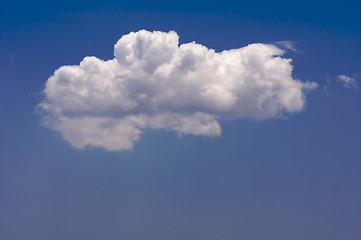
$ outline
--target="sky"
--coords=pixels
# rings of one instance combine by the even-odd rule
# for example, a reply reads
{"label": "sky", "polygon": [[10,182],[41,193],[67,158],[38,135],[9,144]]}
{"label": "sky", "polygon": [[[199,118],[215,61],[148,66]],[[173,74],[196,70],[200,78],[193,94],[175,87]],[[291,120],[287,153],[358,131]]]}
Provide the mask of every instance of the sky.
{"label": "sky", "polygon": [[0,238],[5,240],[86,239],[168,240],[173,239],[216,240],[220,239],[271,240],[361,239],[361,25],[360,4],[356,1],[329,2],[325,1],[189,1],[173,2],[155,1],[2,1],[0,8]]}

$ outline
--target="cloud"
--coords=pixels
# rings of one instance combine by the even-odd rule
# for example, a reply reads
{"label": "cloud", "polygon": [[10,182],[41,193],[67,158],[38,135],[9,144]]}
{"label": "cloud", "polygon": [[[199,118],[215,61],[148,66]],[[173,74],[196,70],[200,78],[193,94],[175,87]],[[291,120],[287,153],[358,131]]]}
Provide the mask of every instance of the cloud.
{"label": "cloud", "polygon": [[281,47],[282,48],[290,50],[294,52],[299,53],[299,51],[295,48],[296,44],[297,43],[292,41],[286,40],[284,41],[282,41],[274,42],[274,44]]}
{"label": "cloud", "polygon": [[59,67],[47,81],[44,92],[45,98],[37,107],[44,112],[43,125],[61,133],[62,137],[74,147],[82,149],[88,146],[102,147],[108,150],[117,151],[132,149],[135,142],[139,139],[142,132],[146,128],[171,130],[181,134],[220,136],[221,128],[218,119],[249,118],[258,120],[281,117],[283,114],[302,111],[305,101],[304,90],[316,87],[316,83],[304,83],[292,77],[292,68],[291,59],[281,57],[284,51],[271,44],[251,44],[242,48],[218,52],[194,42],[179,45],[179,37],[175,31],[166,32],[141,30],[122,36],[114,47],[115,58],[106,61],[93,57],[85,57],[79,65]]}
{"label": "cloud", "polygon": [[338,80],[342,82],[344,87],[350,89],[355,89],[357,90],[359,88],[358,83],[354,78],[346,76],[347,75],[338,75]]}

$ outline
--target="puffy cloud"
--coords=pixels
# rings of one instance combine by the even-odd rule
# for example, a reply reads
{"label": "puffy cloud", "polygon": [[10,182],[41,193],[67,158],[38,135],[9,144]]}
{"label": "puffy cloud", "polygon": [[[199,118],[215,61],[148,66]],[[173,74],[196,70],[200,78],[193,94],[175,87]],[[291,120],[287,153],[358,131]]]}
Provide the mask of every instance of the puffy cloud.
{"label": "puffy cloud", "polygon": [[350,89],[358,89],[358,83],[354,78],[346,76],[347,75],[338,75],[338,80],[342,82],[344,87]]}
{"label": "puffy cloud", "polygon": [[147,128],[171,130],[181,134],[216,136],[221,135],[221,127],[217,120],[224,118],[248,118],[260,120],[279,117],[286,113],[290,113],[302,110],[305,102],[304,90],[316,87],[316,83],[304,83],[292,77],[292,68],[291,59],[281,57],[284,51],[271,44],[251,44],[242,48],[218,52],[194,42],[179,45],[179,37],[175,31],[166,32],[141,30],[122,36],[114,47],[115,58],[106,61],[93,57],[85,57],[78,66],[60,66],[48,80],[44,91],[45,99],[38,107],[44,111],[43,124],[61,133],[62,137],[74,147],[81,148],[88,146],[95,146],[117,151],[131,149],[135,141],[139,139],[143,129]]}

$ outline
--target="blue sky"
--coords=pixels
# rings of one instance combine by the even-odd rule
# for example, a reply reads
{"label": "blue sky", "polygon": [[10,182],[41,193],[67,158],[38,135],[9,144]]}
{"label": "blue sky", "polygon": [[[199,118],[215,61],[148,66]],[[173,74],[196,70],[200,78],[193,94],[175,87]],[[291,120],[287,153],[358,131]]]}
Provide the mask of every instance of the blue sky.
{"label": "blue sky", "polygon": [[[0,238],[8,240],[27,239],[158,239],[244,239],[248,240],[265,239],[332,239],[358,239],[361,235],[361,94],[359,84],[361,80],[361,18],[357,1],[343,1],[339,3],[320,1],[237,2],[233,1],[184,1],[177,3],[162,1],[145,2],[141,1],[76,1],[47,2],[39,1],[3,1],[1,5],[0,24],[0,112]],[[114,44],[124,35],[143,29],[166,32],[176,30],[180,44],[194,41],[217,52],[244,47],[252,43],[276,44],[281,41],[291,41],[297,51],[288,50],[283,57],[292,59],[292,77],[303,82],[316,82],[317,88],[303,91],[305,95],[304,110],[286,113],[287,120],[274,117],[260,121],[249,118],[218,119],[222,130],[221,136],[197,136],[146,127],[131,151],[108,151],[103,148],[88,147],[82,150],[75,148],[57,132],[41,125],[42,115],[36,112],[36,106],[44,100],[43,90],[48,79],[61,66],[78,64],[88,55],[104,60],[113,59]],[[352,79],[357,85],[349,85],[341,79]]]}

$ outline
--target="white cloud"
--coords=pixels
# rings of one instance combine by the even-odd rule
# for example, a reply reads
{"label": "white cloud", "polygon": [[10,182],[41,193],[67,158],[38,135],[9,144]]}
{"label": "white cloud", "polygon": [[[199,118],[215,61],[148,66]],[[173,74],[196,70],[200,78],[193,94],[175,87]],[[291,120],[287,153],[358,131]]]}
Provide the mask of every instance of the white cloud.
{"label": "white cloud", "polygon": [[290,113],[302,110],[305,102],[304,90],[316,87],[316,83],[304,83],[292,77],[291,59],[281,57],[284,51],[271,44],[251,44],[245,47],[221,52],[217,52],[194,42],[179,45],[177,32],[171,31],[167,33],[158,31],[150,32],[142,30],[122,36],[114,47],[114,59],[104,61],[94,57],[86,57],[79,65],[59,67],[48,80],[44,91],[45,99],[38,107],[45,112],[43,121],[46,126],[61,133],[62,137],[74,147],[81,148],[88,146],[95,146],[117,151],[132,149],[134,142],[138,140],[143,129],[147,128],[171,130],[181,134],[216,136],[221,135],[221,128],[217,120],[221,118],[249,118],[258,120],[281,117],[285,113]]}
{"label": "white cloud", "polygon": [[292,41],[286,40],[285,41],[281,41],[275,42],[275,45],[277,45],[283,48],[288,49],[295,52],[299,52],[298,51],[295,46],[296,46],[296,43]]}
{"label": "white cloud", "polygon": [[338,80],[342,82],[344,87],[350,89],[358,89],[358,83],[354,78],[346,76],[347,75],[338,75]]}

